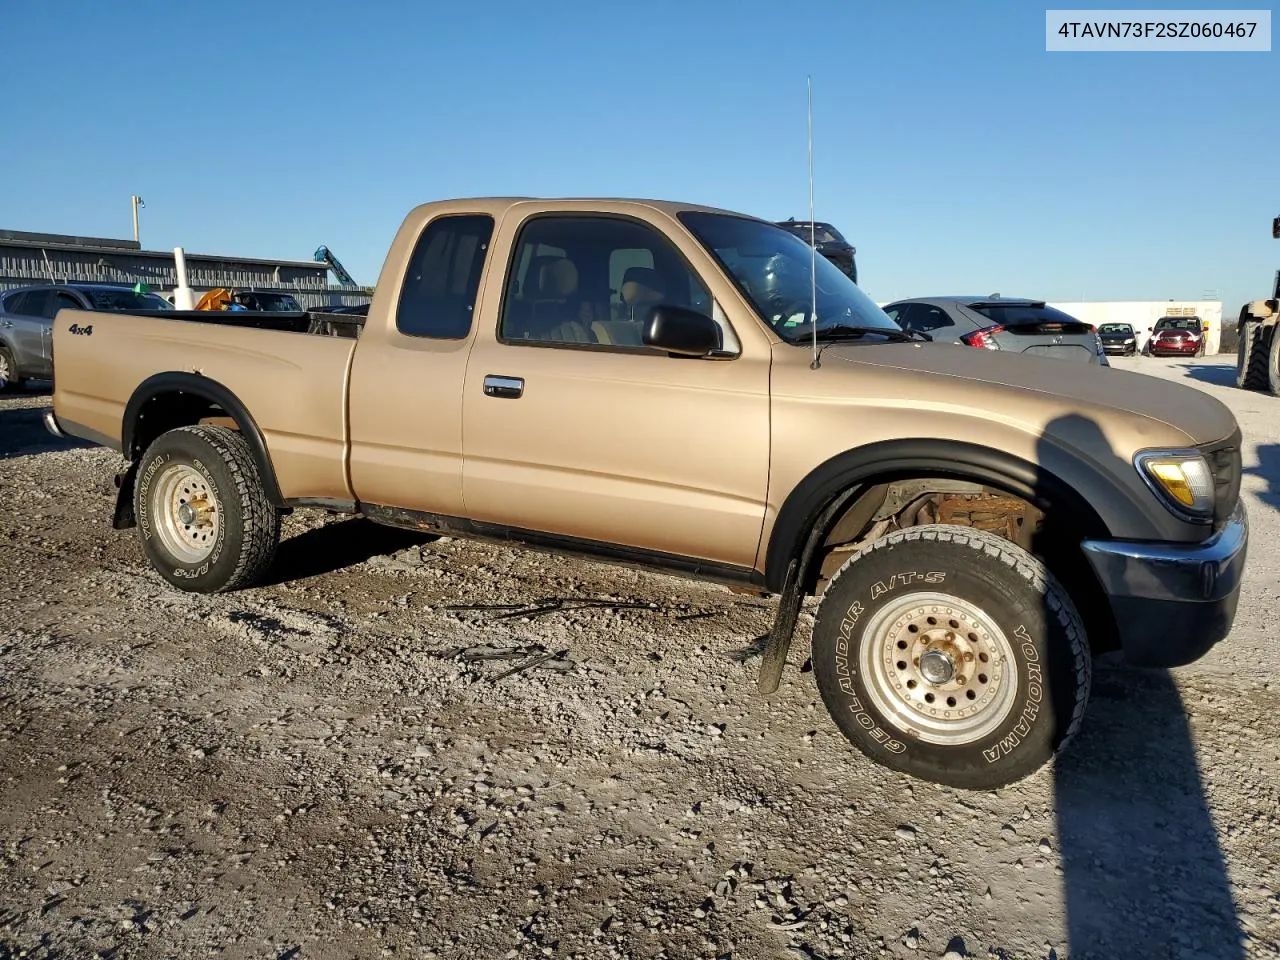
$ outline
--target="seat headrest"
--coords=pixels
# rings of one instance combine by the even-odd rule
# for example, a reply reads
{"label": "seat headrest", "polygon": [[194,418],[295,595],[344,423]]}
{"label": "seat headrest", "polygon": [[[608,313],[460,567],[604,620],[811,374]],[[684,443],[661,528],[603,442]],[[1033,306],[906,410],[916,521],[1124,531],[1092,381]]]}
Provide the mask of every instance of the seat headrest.
{"label": "seat headrest", "polygon": [[619,293],[622,300],[628,303],[646,303],[660,301],[665,295],[665,283],[660,273],[653,268],[631,267],[625,271]]}
{"label": "seat headrest", "polygon": [[578,271],[572,261],[563,257],[540,257],[531,262],[530,269],[536,278],[536,297],[541,298],[557,299],[570,296],[576,291],[578,284]]}

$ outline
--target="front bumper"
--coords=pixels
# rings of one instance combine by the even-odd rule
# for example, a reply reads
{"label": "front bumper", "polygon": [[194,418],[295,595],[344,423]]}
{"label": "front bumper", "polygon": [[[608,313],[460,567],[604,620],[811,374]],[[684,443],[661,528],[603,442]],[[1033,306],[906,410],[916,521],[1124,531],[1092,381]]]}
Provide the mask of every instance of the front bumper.
{"label": "front bumper", "polygon": [[1081,545],[1110,601],[1125,659],[1134,665],[1148,667],[1177,667],[1199,659],[1228,634],[1235,616],[1247,553],[1249,518],[1241,501],[1228,521],[1208,538],[1197,544],[1153,543],[1088,540]]}
{"label": "front bumper", "polygon": [[1176,341],[1170,342],[1158,341],[1150,345],[1150,349],[1153,354],[1192,355],[1198,351],[1201,344],[1197,341]]}

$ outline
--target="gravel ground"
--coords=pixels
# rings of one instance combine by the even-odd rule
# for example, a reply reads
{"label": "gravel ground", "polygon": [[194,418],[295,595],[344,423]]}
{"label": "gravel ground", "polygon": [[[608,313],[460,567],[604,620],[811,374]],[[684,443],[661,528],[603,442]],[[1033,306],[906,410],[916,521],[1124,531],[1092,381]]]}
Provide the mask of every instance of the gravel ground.
{"label": "gravel ground", "polygon": [[356,519],[291,516],[271,586],[207,598],[172,591],[145,565],[134,536],[110,530],[112,453],[51,438],[38,423],[49,396],[35,391],[0,404],[0,957],[534,957],[1242,957],[1280,954],[1280,642],[1272,629],[1280,564],[1280,399],[1233,389],[1231,357],[1195,361],[1117,360],[1114,365],[1178,379],[1221,397],[1236,411],[1246,437],[1244,494],[1254,527],[1247,581],[1233,635],[1198,664],[1166,673],[1100,663],[1083,733],[1060,763],[1006,790],[971,794],[914,781],[876,767],[845,742],[826,715],[805,664],[811,615],[804,615],[780,692],[764,700],[752,688],[757,661],[741,654],[771,624],[772,602],[665,576],[378,528]]}

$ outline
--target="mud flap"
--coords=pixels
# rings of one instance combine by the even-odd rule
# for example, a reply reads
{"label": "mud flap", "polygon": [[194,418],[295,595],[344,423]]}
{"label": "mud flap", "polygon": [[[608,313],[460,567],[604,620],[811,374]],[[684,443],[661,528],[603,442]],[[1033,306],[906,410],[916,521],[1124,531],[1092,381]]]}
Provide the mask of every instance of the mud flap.
{"label": "mud flap", "polygon": [[136,527],[136,520],[133,502],[133,493],[138,465],[135,461],[115,475],[114,484],[118,491],[112,525],[113,529],[120,530]]}
{"label": "mud flap", "polygon": [[790,562],[774,623],[767,636],[758,677],[758,690],[763,695],[769,695],[777,691],[798,616],[802,598],[799,573],[801,562],[799,558],[793,558]]}
{"label": "mud flap", "polygon": [[834,520],[841,515],[850,501],[863,492],[862,488],[853,488],[836,497],[815,520],[799,556],[792,558],[789,564],[773,626],[767,636],[757,680],[758,692],[767,696],[777,691],[803,598],[816,584],[816,577],[812,577],[813,559],[819,547],[825,539]]}

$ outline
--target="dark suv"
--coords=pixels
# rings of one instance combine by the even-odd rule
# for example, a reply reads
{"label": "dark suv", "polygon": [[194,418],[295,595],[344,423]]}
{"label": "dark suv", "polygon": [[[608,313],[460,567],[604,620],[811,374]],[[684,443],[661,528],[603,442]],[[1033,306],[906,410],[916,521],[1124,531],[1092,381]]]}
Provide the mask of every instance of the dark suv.
{"label": "dark suv", "polygon": [[818,253],[830,261],[857,283],[856,250],[832,224],[813,220],[812,232],[809,221],[799,221],[791,218],[785,221],[778,221],[777,225],[799,237],[807,243],[811,242],[811,232]]}

